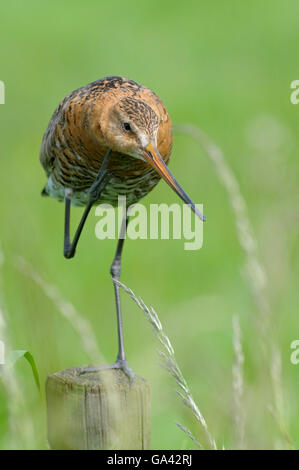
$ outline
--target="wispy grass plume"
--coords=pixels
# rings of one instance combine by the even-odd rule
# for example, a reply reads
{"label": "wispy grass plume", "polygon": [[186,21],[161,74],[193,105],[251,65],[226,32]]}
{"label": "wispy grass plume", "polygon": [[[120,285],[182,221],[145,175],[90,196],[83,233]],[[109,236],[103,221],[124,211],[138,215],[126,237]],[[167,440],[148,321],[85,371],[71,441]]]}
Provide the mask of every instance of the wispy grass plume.
{"label": "wispy grass plume", "polygon": [[[1,365],[0,367],[0,374],[1,382],[4,387],[7,399],[6,404],[8,410],[9,422],[9,434],[6,440],[6,448],[15,449],[29,449],[33,447],[35,441],[34,428],[33,423],[31,419],[29,410],[27,410],[21,384],[18,379],[13,367],[7,364]],[[5,343],[5,356],[6,364],[8,358],[12,351],[10,338],[8,333],[4,303],[2,296],[0,297],[0,339]],[[0,271],[4,262],[4,255],[0,244]],[[1,287],[0,292],[2,294],[2,280],[0,277],[0,283]]]}
{"label": "wispy grass plume", "polygon": [[284,398],[282,391],[282,386],[281,382],[282,378],[282,374],[281,355],[279,350],[275,349],[273,352],[272,357],[271,372],[272,382],[274,385],[274,402],[272,407],[271,404],[268,408],[280,432],[282,438],[286,444],[286,449],[294,450],[295,446],[293,441],[288,431],[286,424]]}
{"label": "wispy grass plume", "polygon": [[236,441],[238,449],[245,449],[245,412],[243,400],[243,369],[244,357],[242,349],[241,334],[241,330],[239,320],[239,318],[236,314],[233,318],[233,341],[234,357],[234,361],[232,369],[233,387],[233,398],[234,406],[233,415]]}
{"label": "wispy grass plume", "polygon": [[201,445],[197,439],[194,436],[189,429],[188,429],[180,423],[179,422],[175,422],[180,429],[192,440],[197,447],[199,449],[203,449]]}
{"label": "wispy grass plume", "polygon": [[260,327],[264,337],[267,337],[268,326],[270,319],[270,309],[268,300],[265,291],[267,280],[266,272],[263,265],[259,262],[257,251],[257,242],[250,221],[246,202],[241,192],[240,186],[222,151],[202,130],[195,126],[190,124],[175,125],[175,132],[189,135],[199,143],[207,155],[213,163],[217,175],[220,181],[226,190],[235,218],[236,231],[239,243],[245,254],[247,270],[249,277],[251,289],[259,309],[261,315],[260,322]]}
{"label": "wispy grass plume", "polygon": [[[190,124],[175,125],[175,132],[188,135],[200,144],[206,154],[214,165],[215,171],[219,179],[226,191],[234,214],[235,220],[236,231],[239,243],[244,252],[246,260],[246,265],[250,287],[258,309],[259,314],[257,317],[257,330],[260,336],[261,349],[264,355],[264,362],[271,364],[275,359],[274,354],[278,349],[273,337],[273,333],[271,325],[272,319],[272,314],[269,301],[266,293],[267,281],[266,271],[258,256],[258,246],[249,217],[246,201],[241,192],[240,186],[237,179],[229,165],[222,150],[198,127]],[[277,397],[284,395],[283,394],[280,381],[276,380],[271,369],[269,372],[269,377],[272,382],[273,397],[272,401],[276,403]],[[281,422],[280,427],[285,428],[285,424]],[[283,417],[283,411],[278,416]],[[278,404],[273,404],[276,409]]]}
{"label": "wispy grass plume", "polygon": [[64,298],[56,286],[45,281],[35,268],[22,257],[19,256],[15,258],[15,266],[22,274],[31,279],[39,286],[44,293],[54,304],[60,313],[71,325],[81,340],[84,350],[92,362],[92,363],[97,364],[101,360],[104,364],[106,361],[99,349],[96,338],[88,320],[81,315],[72,303]]}
{"label": "wispy grass plume", "polygon": [[[162,362],[162,366],[168,371],[175,380],[179,388],[176,391],[185,406],[190,409],[197,422],[200,423],[209,444],[209,448],[216,450],[217,446],[215,440],[210,433],[205,419],[198,406],[195,402],[187,383],[176,361],[173,347],[169,338],[164,331],[160,320],[153,307],[146,306],[142,299],[136,296],[132,290],[118,280],[114,279],[114,282],[118,284],[131,298],[143,312],[151,325],[155,334],[163,349],[158,351],[160,357]],[[191,437],[191,432],[187,430],[187,434],[195,443],[199,441],[193,436]],[[186,431],[185,427],[177,423],[182,430]]]}

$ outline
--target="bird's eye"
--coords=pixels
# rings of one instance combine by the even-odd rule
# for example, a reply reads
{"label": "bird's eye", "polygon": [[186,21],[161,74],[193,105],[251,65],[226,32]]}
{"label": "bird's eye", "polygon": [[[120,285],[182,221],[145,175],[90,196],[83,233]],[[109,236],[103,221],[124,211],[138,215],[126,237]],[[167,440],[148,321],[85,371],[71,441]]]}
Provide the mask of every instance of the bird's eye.
{"label": "bird's eye", "polygon": [[128,123],[126,121],[123,125],[124,128],[126,132],[130,132],[132,129],[131,130],[131,125]]}

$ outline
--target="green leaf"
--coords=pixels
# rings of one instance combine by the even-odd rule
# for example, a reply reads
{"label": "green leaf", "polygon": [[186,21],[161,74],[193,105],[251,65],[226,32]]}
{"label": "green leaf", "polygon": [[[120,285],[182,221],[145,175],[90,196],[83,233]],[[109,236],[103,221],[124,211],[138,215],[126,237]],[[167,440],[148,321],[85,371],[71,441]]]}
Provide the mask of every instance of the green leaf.
{"label": "green leaf", "polygon": [[35,381],[35,382],[40,392],[40,383],[38,370],[34,359],[32,355],[29,351],[25,350],[13,350],[11,354],[11,363],[13,367],[21,358],[25,358],[28,362],[30,364]]}

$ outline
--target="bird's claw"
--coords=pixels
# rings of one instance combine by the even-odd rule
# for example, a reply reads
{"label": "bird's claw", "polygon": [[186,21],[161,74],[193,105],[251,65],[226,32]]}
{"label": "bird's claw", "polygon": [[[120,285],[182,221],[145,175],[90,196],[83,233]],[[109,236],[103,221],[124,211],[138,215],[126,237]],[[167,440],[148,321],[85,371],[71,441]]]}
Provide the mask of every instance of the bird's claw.
{"label": "bird's claw", "polygon": [[81,375],[89,373],[98,372],[102,370],[113,369],[119,369],[123,371],[128,378],[129,379],[130,387],[132,387],[134,383],[134,379],[135,375],[132,369],[129,365],[126,359],[125,360],[121,359],[117,359],[115,363],[111,365],[100,366],[96,367],[90,367],[86,368],[80,372],[80,376]]}
{"label": "bird's claw", "polygon": [[127,376],[129,380],[131,388],[133,386],[134,380],[135,375],[132,369],[129,365],[127,361],[127,360],[116,359],[118,360],[113,364],[112,368],[121,369]]}

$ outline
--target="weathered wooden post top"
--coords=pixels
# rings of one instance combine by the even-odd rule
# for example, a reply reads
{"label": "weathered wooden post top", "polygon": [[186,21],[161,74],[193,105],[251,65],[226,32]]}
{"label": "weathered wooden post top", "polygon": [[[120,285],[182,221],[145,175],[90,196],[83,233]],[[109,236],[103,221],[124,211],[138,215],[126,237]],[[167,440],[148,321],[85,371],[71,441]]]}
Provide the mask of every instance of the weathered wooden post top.
{"label": "weathered wooden post top", "polygon": [[88,450],[113,449],[117,450],[126,449],[150,449],[150,393],[149,386],[146,380],[139,376],[135,376],[134,383],[130,385],[129,379],[121,369],[104,369],[94,372],[83,373],[86,367],[73,367],[48,376],[46,388],[48,431],[48,439],[51,449],[84,449]]}

